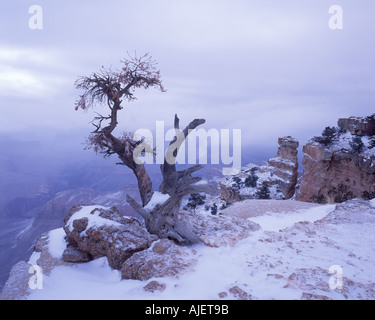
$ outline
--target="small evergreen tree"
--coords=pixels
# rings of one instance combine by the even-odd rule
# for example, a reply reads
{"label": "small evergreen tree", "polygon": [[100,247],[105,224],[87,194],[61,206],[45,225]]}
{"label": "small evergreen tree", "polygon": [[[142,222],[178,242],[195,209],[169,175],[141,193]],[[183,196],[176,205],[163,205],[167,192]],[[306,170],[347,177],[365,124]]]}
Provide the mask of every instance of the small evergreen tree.
{"label": "small evergreen tree", "polygon": [[213,215],[217,215],[217,211],[218,209],[216,203],[214,203],[211,207],[211,214]]}
{"label": "small evergreen tree", "polygon": [[221,205],[220,210],[223,210],[229,207],[230,205],[230,203],[226,202]]}
{"label": "small evergreen tree", "polygon": [[364,147],[363,141],[362,140],[360,136],[354,136],[349,144],[351,148],[352,152],[356,154],[361,153]]}
{"label": "small evergreen tree", "polygon": [[199,206],[204,204],[206,199],[206,195],[198,194],[191,194],[186,205],[187,208],[190,209],[194,210]]}
{"label": "small evergreen tree", "polygon": [[257,186],[258,176],[257,176],[253,173],[251,174],[245,179],[244,184],[247,187],[253,187],[253,188]]}
{"label": "small evergreen tree", "polygon": [[268,184],[264,181],[262,184],[261,188],[255,193],[255,198],[258,199],[270,199],[270,192]]}
{"label": "small evergreen tree", "polygon": [[312,140],[315,142],[316,142],[325,146],[329,146],[333,144],[332,143],[338,140],[338,132],[337,128],[328,126],[328,127],[325,128],[322,133],[322,136],[318,137],[314,137]]}
{"label": "small evergreen tree", "polygon": [[234,176],[233,178],[234,184],[233,182],[232,187],[236,189],[240,189],[243,183],[242,182],[241,178],[237,177],[239,176]]}

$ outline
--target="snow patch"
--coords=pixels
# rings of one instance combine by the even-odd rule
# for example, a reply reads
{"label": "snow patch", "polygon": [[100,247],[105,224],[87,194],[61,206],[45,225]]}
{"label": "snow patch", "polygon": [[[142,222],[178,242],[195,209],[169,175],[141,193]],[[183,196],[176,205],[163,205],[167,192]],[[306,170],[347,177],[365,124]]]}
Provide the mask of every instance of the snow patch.
{"label": "snow patch", "polygon": [[168,200],[171,197],[167,194],[162,194],[161,192],[155,191],[151,199],[148,204],[143,208],[145,209],[152,210],[156,205],[161,204]]}
{"label": "snow patch", "polygon": [[65,232],[62,227],[57,229],[53,230],[48,233],[49,241],[48,249],[51,256],[58,259],[61,258],[64,251],[66,249]]}
{"label": "snow patch", "polygon": [[28,263],[31,265],[37,265],[37,262],[41,255],[41,252],[38,252],[34,251],[30,257]]}
{"label": "snow patch", "polygon": [[259,224],[263,230],[270,231],[278,231],[292,226],[296,223],[301,221],[314,222],[323,218],[335,209],[336,205],[327,205],[323,206],[320,206],[307,209],[297,210],[299,211],[291,213],[287,212],[280,212],[276,213],[272,212],[256,217],[249,218],[250,220]]}
{"label": "snow patch", "polygon": [[[83,218],[87,218],[88,220],[88,224],[86,228],[87,229],[94,227],[99,227],[104,225],[121,226],[121,224],[112,220],[106,219],[102,217],[99,216],[100,212],[100,211],[94,209],[101,209],[106,210],[110,208],[106,207],[100,206],[95,205],[97,206],[85,206],[71,216],[66,225],[67,225],[70,231],[73,231],[73,222],[74,220],[78,220]],[[86,231],[81,231],[84,232]]]}

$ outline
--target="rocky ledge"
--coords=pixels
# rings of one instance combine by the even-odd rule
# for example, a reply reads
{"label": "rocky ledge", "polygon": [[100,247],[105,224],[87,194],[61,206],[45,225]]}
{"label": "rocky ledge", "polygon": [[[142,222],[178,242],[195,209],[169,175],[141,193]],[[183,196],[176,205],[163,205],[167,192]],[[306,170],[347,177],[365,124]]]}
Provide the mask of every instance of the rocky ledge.
{"label": "rocky ledge", "polygon": [[347,119],[339,119],[337,128],[331,128],[327,127],[323,134],[323,138],[317,137],[310,140],[303,148],[303,162],[304,170],[301,178],[299,190],[296,195],[296,200],[324,203],[340,203],[355,198],[371,199],[375,197],[375,120],[371,117],[360,118],[356,117],[351,117]]}

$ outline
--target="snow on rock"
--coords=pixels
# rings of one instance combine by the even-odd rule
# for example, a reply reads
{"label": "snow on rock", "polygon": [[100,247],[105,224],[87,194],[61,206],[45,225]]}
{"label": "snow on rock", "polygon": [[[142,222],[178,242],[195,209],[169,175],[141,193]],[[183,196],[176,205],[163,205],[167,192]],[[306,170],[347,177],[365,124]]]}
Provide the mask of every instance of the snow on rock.
{"label": "snow on rock", "polygon": [[24,261],[20,261],[12,267],[10,273],[9,277],[4,286],[0,295],[0,300],[18,300],[23,299],[30,294],[28,285],[29,279],[31,275],[28,273],[30,266],[32,265]]}
{"label": "snow on rock", "polygon": [[101,216],[103,210],[110,209],[102,206],[78,206],[79,210],[74,209],[72,214],[68,213],[67,217],[65,217],[66,222],[65,223],[65,227],[69,229],[70,232],[72,232],[74,228],[73,224],[75,220],[76,221],[83,220],[87,222],[86,228],[80,232],[84,232],[87,229],[93,228],[104,225],[111,226],[120,226],[120,222],[116,222],[122,218],[118,217],[109,219]]}
{"label": "snow on rock", "polygon": [[196,250],[186,247],[176,245],[172,240],[163,239],[153,243],[153,244],[149,249],[136,253],[122,264],[121,275],[123,279],[147,280],[154,277],[177,276],[192,270],[192,268],[197,262],[195,255],[196,255]]}
{"label": "snow on rock", "polygon": [[375,137],[374,132],[375,116],[368,117],[352,117],[338,120],[338,129],[328,127],[323,132],[321,137],[315,137],[302,147],[304,155],[302,161],[304,170],[295,199],[303,201],[309,201],[321,203],[340,203],[351,199],[358,198],[371,199],[375,197],[375,165]]}
{"label": "snow on rock", "polygon": [[[76,206],[69,211],[64,220],[65,225],[64,228],[70,245],[67,249],[64,256],[66,260],[76,262],[81,255],[80,252],[86,253],[94,259],[105,256],[107,257],[111,267],[115,269],[120,269],[124,261],[134,253],[148,248],[152,242],[158,239],[155,235],[151,235],[142,225],[138,219],[131,217],[122,217],[115,207],[109,208],[98,206]],[[82,256],[83,260],[87,261],[86,257]]]}
{"label": "snow on rock", "polygon": [[246,199],[290,199],[294,194],[297,181],[298,171],[298,166],[297,149],[299,145],[298,140],[289,136],[278,138],[279,147],[275,158],[270,158],[267,164],[260,166],[253,164],[249,164],[243,168],[240,172],[233,176],[224,178],[219,182],[221,189],[220,199],[229,204]]}
{"label": "snow on rock", "polygon": [[61,258],[61,257],[63,253],[66,248],[65,233],[62,227],[57,229],[52,230],[48,233],[49,243],[48,247],[49,253],[52,257],[57,259]]}
{"label": "snow on rock", "polygon": [[160,192],[156,191],[155,190],[151,199],[148,204],[143,208],[145,209],[152,210],[156,205],[161,204],[168,200],[171,197],[167,194],[163,194]]}
{"label": "snow on rock", "polygon": [[[35,275],[35,270],[34,266],[38,266],[40,269],[40,275],[42,278],[49,275],[54,268],[60,266],[71,266],[73,265],[62,260],[62,253],[66,246],[65,238],[65,234],[62,228],[59,228],[42,234],[37,240],[34,249],[33,253],[28,261],[21,261],[12,267],[10,275],[0,295],[0,300],[12,300],[25,299],[32,291],[29,284],[32,276]],[[43,287],[43,282],[41,282],[41,283]]]}
{"label": "snow on rock", "polygon": [[[195,299],[300,299],[306,300],[326,299],[375,299],[375,250],[374,246],[375,210],[375,201],[354,199],[338,205],[314,205],[302,207],[302,203],[289,211],[286,208],[293,208],[289,201],[278,211],[267,206],[263,211],[251,216],[235,217],[237,222],[256,221],[263,227],[232,244],[218,247],[199,244],[189,247],[180,247],[168,240],[157,240],[147,249],[134,255],[126,261],[128,273],[136,273],[138,278],[147,280],[122,279],[122,271],[111,269],[106,256],[83,264],[69,264],[60,259],[52,258],[55,264],[48,274],[43,276],[43,290],[27,290],[11,296],[20,299]],[[47,235],[43,246],[54,246],[42,251],[46,253],[60,251],[64,234],[58,230]],[[15,265],[12,275],[18,275],[18,280],[27,281],[30,275],[25,276],[26,264]],[[21,283],[10,278],[9,283]],[[137,260],[137,264],[133,265],[131,259]],[[220,233],[220,222],[216,226]],[[248,199],[248,209],[252,208]],[[40,257],[37,263],[43,263]],[[259,201],[255,206],[262,206]],[[280,205],[285,201],[279,201]]]}
{"label": "snow on rock", "polygon": [[184,224],[191,227],[201,240],[203,244],[210,247],[233,246],[240,241],[246,238],[251,234],[259,230],[260,228],[259,224],[249,220],[245,220],[240,218],[222,215],[215,215],[217,216],[193,213],[187,211],[179,216],[180,221]]}

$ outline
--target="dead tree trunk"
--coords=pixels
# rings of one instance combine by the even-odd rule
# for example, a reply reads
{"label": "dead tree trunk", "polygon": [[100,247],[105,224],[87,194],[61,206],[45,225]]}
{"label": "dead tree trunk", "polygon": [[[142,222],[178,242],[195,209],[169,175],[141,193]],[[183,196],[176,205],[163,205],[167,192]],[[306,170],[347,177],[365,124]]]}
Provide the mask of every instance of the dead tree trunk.
{"label": "dead tree trunk", "polygon": [[159,189],[160,193],[169,195],[169,199],[163,203],[155,206],[154,208],[146,209],[154,193],[151,180],[147,173],[144,165],[136,162],[134,157],[135,150],[143,141],[136,141],[125,133],[124,137],[116,138],[113,133],[118,123],[117,113],[122,109],[123,98],[130,102],[135,99],[133,93],[136,88],[142,88],[146,89],[153,87],[163,92],[165,91],[161,81],[160,74],[156,67],[156,62],[146,53],[145,55],[139,57],[135,56],[124,60],[121,70],[113,71],[102,68],[100,72],[94,73],[88,77],[80,77],[76,82],[76,88],[85,90],[76,103],[76,110],[81,109],[85,110],[98,104],[106,104],[110,111],[110,115],[104,116],[99,114],[92,122],[96,129],[88,138],[88,146],[106,157],[117,154],[122,164],[130,168],[137,178],[142,205],[138,204],[134,199],[128,196],[128,203],[144,217],[147,228],[150,232],[156,234],[161,238],[171,238],[180,243],[190,243],[199,241],[199,237],[190,226],[184,225],[178,218],[182,198],[186,195],[203,192],[210,193],[217,190],[213,186],[205,185],[192,185],[202,179],[198,177],[193,177],[192,173],[203,167],[199,165],[177,172],[175,163],[179,148],[191,130],[204,123],[205,119],[194,119],[182,132],[179,128],[179,118],[175,116],[174,126],[176,134],[174,139],[168,147],[164,163],[161,167],[163,181]]}
{"label": "dead tree trunk", "polygon": [[181,171],[177,171],[175,163],[179,148],[190,132],[198,126],[204,123],[205,119],[194,119],[182,132],[179,128],[179,118],[175,115],[174,127],[176,131],[175,137],[171,142],[166,152],[164,162],[161,166],[161,171],[163,176],[163,180],[159,188],[159,192],[170,196],[164,203],[156,205],[153,209],[147,209],[141,206],[133,199],[127,195],[128,202],[135,210],[141,214],[145,221],[146,227],[150,233],[156,234],[161,238],[170,238],[181,244],[188,244],[200,242],[199,236],[191,225],[183,224],[179,218],[179,212],[182,200],[184,196],[196,193],[213,193],[217,192],[216,187],[206,184],[192,185],[202,179],[201,177],[193,177],[192,173],[204,167],[203,165],[197,165]]}
{"label": "dead tree trunk", "polygon": [[156,67],[156,63],[149,54],[138,57],[135,53],[135,56],[121,61],[123,65],[121,69],[116,71],[108,70],[102,67],[101,71],[88,76],[79,77],[75,83],[77,89],[82,89],[85,91],[76,102],[76,110],[81,109],[86,110],[99,104],[106,104],[110,111],[109,116],[98,115],[92,122],[96,129],[88,138],[88,148],[93,148],[98,153],[107,157],[117,153],[122,162],[120,163],[130,168],[136,176],[143,207],[151,200],[153,192],[151,180],[147,173],[143,164],[137,164],[133,156],[135,148],[143,141],[133,141],[131,137],[127,136],[120,138],[113,137],[113,132],[118,123],[117,118],[118,112],[123,109],[122,104],[124,99],[130,102],[136,98],[133,96],[135,88],[142,88],[146,89],[153,87],[165,92],[161,79],[159,70]]}
{"label": "dead tree trunk", "polygon": [[136,177],[138,182],[138,187],[140,194],[143,207],[149,202],[153,195],[152,182],[143,164],[137,164],[134,159],[133,154],[134,154],[134,150],[139,142],[134,142],[129,139],[122,140],[115,137],[111,134],[117,125],[117,112],[121,109],[120,102],[114,104],[113,108],[111,110],[111,115],[110,117],[111,121],[108,127],[104,128],[102,132],[107,141],[108,148],[112,153],[116,153],[121,160],[122,164],[126,166],[132,170]]}

